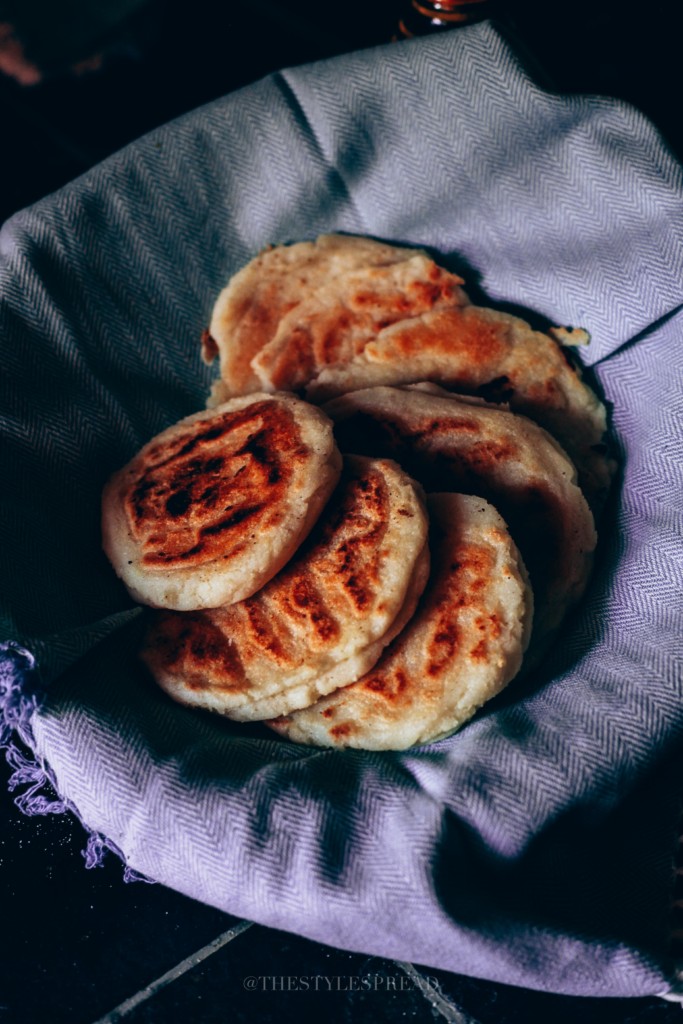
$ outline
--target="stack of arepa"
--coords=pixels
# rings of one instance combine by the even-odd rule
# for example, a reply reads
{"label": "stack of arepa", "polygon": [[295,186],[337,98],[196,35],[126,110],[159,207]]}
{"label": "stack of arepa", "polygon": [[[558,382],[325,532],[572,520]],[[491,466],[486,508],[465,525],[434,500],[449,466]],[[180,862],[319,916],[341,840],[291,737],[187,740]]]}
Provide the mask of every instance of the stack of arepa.
{"label": "stack of arepa", "polygon": [[329,235],[312,242],[269,248],[236,274],[221,294],[202,342],[206,360],[219,356],[221,373],[205,409],[152,439],[106,486],[103,498],[103,547],[134,599],[153,607],[142,656],[155,679],[173,699],[244,721],[261,721],[298,743],[365,749],[400,749],[438,739],[458,728],[520,672],[536,664],[587,585],[596,541],[594,518],[604,503],[614,468],[605,444],[606,411],[561,343],[585,342],[585,331],[558,330],[556,338],[533,330],[519,318],[470,304],[459,277],[437,265],[426,252],[351,236]]}

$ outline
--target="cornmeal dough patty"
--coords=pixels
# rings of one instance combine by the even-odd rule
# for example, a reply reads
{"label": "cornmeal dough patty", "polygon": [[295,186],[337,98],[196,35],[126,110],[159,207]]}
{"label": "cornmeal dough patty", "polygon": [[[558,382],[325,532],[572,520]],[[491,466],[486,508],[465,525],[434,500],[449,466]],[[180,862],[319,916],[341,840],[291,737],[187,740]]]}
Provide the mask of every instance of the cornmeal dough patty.
{"label": "cornmeal dough patty", "polygon": [[177,701],[222,713],[237,720],[255,720],[283,714],[308,705],[337,687],[354,681],[373,666],[388,643],[412,615],[428,576],[427,515],[422,490],[393,461],[346,457],[342,479],[307,541],[289,564],[260,591],[246,600],[223,607],[190,613],[157,612],[148,632],[143,657],[158,683]]}
{"label": "cornmeal dough patty", "polygon": [[380,387],[356,391],[328,402],[324,409],[335,422],[335,434],[342,450],[352,450],[396,459],[428,491],[453,491],[479,495],[492,503],[504,518],[527,566],[534,592],[536,612],[531,656],[538,658],[572,606],[580,599],[589,578],[597,537],[591,512],[577,482],[575,467],[554,439],[531,420],[476,399],[454,396],[433,385],[400,388]]}
{"label": "cornmeal dough patty", "polygon": [[289,560],[311,529],[339,479],[341,460],[328,417],[320,410],[290,395],[256,393],[229,401],[212,410],[192,415],[159,434],[109,480],[102,495],[103,548],[134,599],[149,605],[180,610],[214,607],[243,599],[264,585]]}
{"label": "cornmeal dough patty", "polygon": [[605,447],[606,409],[582,377],[580,368],[565,345],[587,340],[586,332],[555,329],[554,336],[534,330],[520,317],[471,303],[458,276],[441,267],[422,250],[397,247],[358,236],[326,235],[315,241],[275,247],[256,257],[234,277],[218,299],[204,346],[205,357],[220,355],[221,379],[215,384],[212,401],[252,390],[301,390],[315,404],[363,387],[433,381],[455,391],[477,395],[501,403],[539,423],[558,439],[577,466],[580,484],[594,510],[601,509],[615,469]]}
{"label": "cornmeal dough patty", "polygon": [[415,616],[389,646],[373,669],[358,681],[319,700],[310,707],[267,723],[273,730],[295,742],[325,747],[351,747],[370,750],[399,750],[432,741],[456,730],[518,673],[529,636],[532,613],[532,598],[521,559],[500,515],[484,500],[468,495],[442,494],[427,497],[431,521],[432,572]]}
{"label": "cornmeal dough patty", "polygon": [[416,312],[459,301],[461,279],[436,266],[423,250],[392,246],[363,236],[321,235],[317,240],[270,247],[258,255],[234,275],[217,299],[208,330],[203,334],[202,353],[207,363],[219,355],[221,378],[214,389],[213,404],[231,395],[257,390],[294,389],[308,383],[318,363],[351,359],[368,334],[380,323],[390,323]]}

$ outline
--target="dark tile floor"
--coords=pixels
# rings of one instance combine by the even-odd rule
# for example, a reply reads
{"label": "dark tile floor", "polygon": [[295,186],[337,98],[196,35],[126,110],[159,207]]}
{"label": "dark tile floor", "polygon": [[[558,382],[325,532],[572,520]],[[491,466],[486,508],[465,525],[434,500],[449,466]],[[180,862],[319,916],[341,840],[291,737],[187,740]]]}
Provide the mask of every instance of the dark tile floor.
{"label": "dark tile floor", "polygon": [[[0,879],[4,925],[0,947],[0,1024],[92,1024],[96,1021],[166,1022],[297,1021],[314,1017],[327,1021],[380,1022],[445,1020],[462,1024],[524,1024],[536,1020],[593,1024],[668,1024],[680,1020],[680,1007],[657,1000],[585,1000],[527,992],[422,968],[334,950],[303,939],[239,921],[157,885],[123,882],[121,864],[111,855],[102,867],[86,871],[82,851],[86,837],[77,821],[64,816],[25,819],[5,789],[10,769],[0,764]],[[76,77],[53,71],[42,84],[25,88],[0,74],[0,110],[4,154],[0,166],[0,220],[58,187],[149,128],[278,68],[385,41],[395,32],[400,4],[392,0],[326,5],[310,0],[233,5],[194,0],[191,19],[180,2],[152,2],[148,15],[99,72]],[[683,156],[683,125],[678,114],[678,47],[680,15],[670,3],[649,3],[647,17],[631,20],[616,0],[578,10],[574,5],[550,5],[540,0],[498,1],[499,18],[527,50],[529,61],[545,85],[562,90],[608,93],[636,103],[656,122],[676,153]]]}

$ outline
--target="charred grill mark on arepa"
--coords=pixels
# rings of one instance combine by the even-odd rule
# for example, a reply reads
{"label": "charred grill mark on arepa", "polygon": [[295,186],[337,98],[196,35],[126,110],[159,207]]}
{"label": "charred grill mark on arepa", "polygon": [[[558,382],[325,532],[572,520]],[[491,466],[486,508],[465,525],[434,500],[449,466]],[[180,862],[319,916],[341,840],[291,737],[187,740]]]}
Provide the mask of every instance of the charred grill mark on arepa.
{"label": "charred grill mark on arepa", "polygon": [[[255,720],[292,710],[359,677],[373,666],[383,650],[413,613],[428,576],[427,518],[422,491],[394,462],[347,456],[339,485],[330,497],[324,513],[292,561],[259,590],[244,600],[196,614],[162,614],[152,620],[143,656],[159,684],[179,700],[209,708],[239,720]],[[179,623],[188,623],[182,632]]]}
{"label": "charred grill mark on arepa", "polygon": [[596,540],[592,515],[576,483],[575,469],[554,440],[535,423],[507,410],[443,392],[382,387],[361,390],[334,400],[325,407],[335,421],[335,438],[342,449],[376,453],[397,460],[428,492],[447,491],[476,494],[490,502],[502,514],[521,553],[537,599],[534,645],[558,626],[567,609],[579,597],[585,585]]}
{"label": "charred grill mark on arepa", "polygon": [[333,517],[338,540],[327,573],[336,575],[343,590],[352,606],[360,613],[366,608],[376,591],[379,579],[379,563],[381,556],[381,542],[387,530],[389,500],[385,481],[381,473],[371,472],[367,476],[353,480],[349,486]]}
{"label": "charred grill mark on arepa", "polygon": [[199,691],[209,686],[208,678],[219,679],[221,688],[228,691],[243,686],[245,673],[238,649],[212,621],[210,616],[203,612],[191,612],[183,613],[165,612],[157,614],[155,633],[150,634],[157,665],[164,671],[183,672],[186,686],[193,691]]}
{"label": "charred grill mark on arepa", "polygon": [[442,494],[430,496],[432,567],[430,578],[413,618],[388,646],[375,666],[356,682],[322,698],[316,704],[267,723],[275,731],[295,741],[322,746],[399,750],[443,736],[466,722],[484,702],[499,692],[517,673],[529,638],[532,610],[532,598],[517,551],[499,514],[484,501],[471,495]]}
{"label": "charred grill mark on arepa", "polygon": [[[379,452],[400,462],[429,491],[448,489],[480,495],[497,507],[505,519],[520,550],[533,583],[541,599],[557,579],[571,578],[575,570],[566,540],[567,509],[557,492],[537,475],[523,474],[517,482],[512,483],[510,473],[501,479],[498,472],[507,465],[524,464],[526,457],[520,450],[520,442],[508,436],[493,437],[484,430],[481,422],[457,414],[404,420],[397,416],[382,419],[360,412],[338,424],[337,433],[342,447]],[[466,446],[459,446],[455,439],[464,435],[470,439]]]}
{"label": "charred grill mark on arepa", "polygon": [[310,643],[317,647],[325,647],[339,635],[338,619],[346,615],[362,616],[376,599],[380,580],[381,542],[387,531],[389,500],[386,484],[382,473],[369,469],[361,476],[345,471],[323,519],[311,535],[305,547],[305,558],[283,571],[277,588],[273,588],[272,598],[280,614],[298,623],[305,619],[310,633]]}
{"label": "charred grill mark on arepa", "polygon": [[395,664],[389,671],[372,673],[362,681],[363,688],[389,701],[396,701],[409,687],[409,681],[405,671]]}
{"label": "charred grill mark on arepa", "polygon": [[289,410],[276,402],[259,402],[240,410],[225,412],[217,423],[195,423],[191,437],[182,436],[171,446],[150,449],[146,467],[127,501],[127,510],[134,536],[143,548],[143,564],[150,569],[165,569],[176,563],[187,565],[220,556],[227,559],[243,542],[245,534],[276,525],[280,516],[279,506],[296,466],[306,457],[306,449],[302,448],[300,431]]}
{"label": "charred grill mark on arepa", "polygon": [[[458,559],[442,569],[433,593],[432,602],[434,620],[431,635],[427,640],[425,652],[425,671],[427,676],[434,677],[441,675],[456,655],[462,640],[461,616],[474,613],[481,605],[481,593],[495,569],[495,558],[490,548],[475,544],[463,545],[458,554]],[[488,648],[485,635],[478,635],[474,646],[469,649],[469,656],[476,660],[487,654]],[[479,633],[485,633],[487,626],[480,615],[475,623]],[[490,629],[491,635],[495,638],[495,629]]]}
{"label": "charred grill mark on arepa", "polygon": [[287,574],[283,580],[283,586],[274,596],[274,603],[282,615],[300,625],[305,624],[310,633],[309,642],[313,648],[327,646],[336,640],[340,632],[339,624],[330,612],[320,587],[317,583],[313,574],[302,567]]}
{"label": "charred grill mark on arepa", "polygon": [[102,497],[102,538],[104,550],[132,597],[144,604],[179,611],[213,608],[248,598],[277,573],[306,539],[339,479],[342,463],[329,418],[320,410],[290,394],[258,393],[229,400],[216,408],[192,414],[158,434],[106,482]]}

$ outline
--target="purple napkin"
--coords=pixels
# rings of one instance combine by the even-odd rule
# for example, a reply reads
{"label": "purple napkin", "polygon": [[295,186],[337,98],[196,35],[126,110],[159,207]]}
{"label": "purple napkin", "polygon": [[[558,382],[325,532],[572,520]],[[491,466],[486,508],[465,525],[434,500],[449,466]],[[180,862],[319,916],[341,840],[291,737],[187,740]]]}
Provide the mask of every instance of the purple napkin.
{"label": "purple napkin", "polygon": [[[681,425],[683,414],[683,180],[653,128],[635,110],[609,99],[553,97],[534,87],[497,31],[485,23],[453,34],[406,42],[278,74],[159,129],[6,224],[0,236],[2,373],[2,616],[5,644],[0,679],[6,729],[30,749],[10,748],[26,810],[72,809],[100,842],[116,847],[132,870],[228,912],[340,947],[550,991],[599,995],[675,994],[678,980],[669,935],[683,732],[683,582]],[[603,522],[595,581],[538,675],[510,689],[457,735],[402,754],[317,751],[174,705],[148,678],[135,657],[142,620],[111,571],[99,547],[99,497],[104,480],[157,431],[203,406],[212,374],[199,360],[199,336],[219,290],[234,271],[266,244],[314,237],[323,231],[350,231],[430,247],[464,273],[472,290],[556,322],[589,328],[594,340],[585,355],[611,409],[623,473]],[[59,793],[52,805],[41,784],[47,778]]]}

